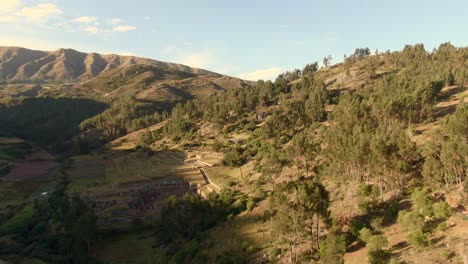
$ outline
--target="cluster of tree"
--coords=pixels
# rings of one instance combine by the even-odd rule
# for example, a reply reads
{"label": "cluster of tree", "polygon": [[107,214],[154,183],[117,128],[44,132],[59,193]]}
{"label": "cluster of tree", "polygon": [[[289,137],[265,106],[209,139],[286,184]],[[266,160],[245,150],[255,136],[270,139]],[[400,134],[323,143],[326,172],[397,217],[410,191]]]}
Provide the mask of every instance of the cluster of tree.
{"label": "cluster of tree", "polygon": [[373,112],[368,99],[365,95],[357,94],[344,94],[340,97],[338,105],[334,109],[329,126],[322,129],[321,136],[323,147],[320,153],[324,159],[329,174],[349,180],[361,181],[365,180],[378,182],[382,192],[385,186],[392,187],[398,194],[407,179],[411,176],[421,159],[415,144],[411,141],[403,126],[397,122],[387,122],[382,118],[378,118]]}
{"label": "cluster of tree", "polygon": [[97,218],[92,209],[86,207],[78,195],[73,195],[71,198],[67,193],[68,180],[64,177],[60,182],[56,184],[55,188],[47,199],[36,199],[32,207],[32,213],[16,223],[8,227],[4,232],[11,236],[15,243],[3,246],[0,250],[0,254],[10,254],[21,255],[33,258],[37,258],[52,263],[90,263],[94,261],[93,252],[93,248],[98,235],[96,223]]}
{"label": "cluster of tree", "polygon": [[283,93],[279,98],[280,102],[280,106],[273,112],[271,116],[266,122],[262,128],[265,137],[277,139],[284,137],[290,138],[299,131],[311,126],[312,124],[323,121],[326,116],[325,108],[328,102],[329,97],[328,92],[325,88],[324,82],[313,77],[305,77],[299,82],[292,85],[290,89],[290,93]]}
{"label": "cluster of tree", "polygon": [[145,128],[153,124],[158,123],[167,118],[168,114],[162,110],[171,106],[167,105],[159,105],[148,102],[142,102],[132,97],[123,97],[110,102],[110,107],[101,113],[85,120],[79,125],[82,132],[93,130],[99,131],[100,136],[105,142],[127,134],[134,131]]}
{"label": "cluster of tree", "polygon": [[250,200],[244,194],[228,189],[224,189],[218,194],[214,192],[209,194],[208,199],[204,199],[199,196],[186,194],[183,198],[179,199],[173,196],[169,197],[166,202],[166,206],[161,210],[161,217],[156,224],[156,245],[164,249],[160,261],[170,263],[204,263],[208,262],[204,253],[207,248],[200,243],[203,239],[202,233],[212,227],[218,224],[232,219],[233,217],[246,209]]}
{"label": "cluster of tree", "polygon": [[368,48],[357,48],[354,53],[348,56],[344,55],[345,62],[349,63],[366,57],[370,55],[371,55],[370,49]]}
{"label": "cluster of tree", "polygon": [[468,181],[467,177],[468,173],[468,103],[462,102],[457,108],[454,114],[446,118],[442,123],[442,125],[437,134],[424,150],[425,160],[422,173],[429,185],[435,187],[440,187],[444,186],[448,189],[452,189],[455,187],[464,188],[465,191],[468,190]]}
{"label": "cluster of tree", "polygon": [[59,150],[65,142],[70,141],[73,136],[80,132],[79,125],[82,121],[103,111],[107,108],[107,105],[90,99],[78,98],[28,98],[13,102],[14,101],[0,103],[0,133],[6,135],[17,136],[44,145],[52,147],[53,150]]}
{"label": "cluster of tree", "polygon": [[398,217],[398,221],[403,228],[407,235],[407,241],[417,250],[421,250],[429,244],[429,239],[431,234],[435,229],[437,227],[444,229],[443,221],[452,215],[452,209],[446,202],[442,201],[435,203],[432,197],[431,197],[427,188],[416,188],[411,195],[412,209],[408,210],[400,211]]}
{"label": "cluster of tree", "polygon": [[[282,251],[290,256],[291,263],[298,262],[296,246],[308,240],[313,252],[318,252],[323,263],[340,263],[345,250],[344,235],[338,224],[331,225],[328,194],[320,182],[312,180],[310,176],[332,176],[364,183],[358,189],[358,203],[364,218],[362,223],[353,226],[347,236],[347,242],[358,237],[369,246],[369,258],[372,263],[382,263],[388,260],[386,250],[388,243],[380,229],[383,223],[395,219],[399,206],[395,199],[402,195],[409,180],[419,176],[424,163],[423,175],[435,184],[444,184],[448,187],[466,185],[467,149],[467,108],[463,103],[453,116],[445,121],[439,136],[423,156],[410,137],[409,128],[414,124],[431,121],[435,112],[435,104],[443,87],[449,85],[464,85],[467,77],[468,48],[456,48],[447,42],[431,53],[425,51],[423,45],[406,46],[402,52],[382,53],[370,56],[370,49],[359,49],[350,57],[351,62],[372,66],[375,80],[355,91],[347,91],[335,98],[326,89],[324,82],[315,76],[316,67],[310,64],[305,73],[297,70],[280,75],[274,82],[260,81],[251,88],[227,90],[202,100],[197,99],[174,107],[167,135],[194,138],[200,123],[210,123],[224,132],[230,132],[230,127],[239,127],[248,124],[252,136],[243,147],[226,147],[222,143],[215,146],[218,151],[226,151],[225,165],[237,167],[254,157],[257,161],[256,168],[266,182],[271,182],[272,222],[280,235],[278,244]],[[287,165],[297,168],[298,181],[275,185],[277,178]],[[434,205],[432,210],[441,211],[428,216],[440,215],[447,211],[445,204]],[[381,74],[375,73],[375,65],[385,65],[385,69],[398,69]],[[384,202],[383,195],[393,190],[394,198]],[[336,103],[331,114],[327,113],[326,108],[331,102]],[[326,236],[319,230],[321,226],[329,229]]]}
{"label": "cluster of tree", "polygon": [[[323,238],[321,235],[321,225],[325,229],[331,227],[331,221],[329,208],[330,204],[330,200],[328,192],[318,179],[302,178],[297,181],[292,181],[279,185],[270,198],[270,202],[272,218],[272,223],[277,236],[277,247],[282,248],[284,252],[288,255],[291,263],[298,263],[298,257],[297,246],[305,241],[309,241],[311,254],[314,254],[320,250],[320,245],[324,245],[326,248],[322,250],[322,255],[326,258],[330,257],[331,248],[337,246],[333,243],[340,243],[341,238],[333,237],[342,235],[337,230],[329,233],[329,240],[335,240],[320,243]],[[342,260],[344,253],[344,249],[340,245],[339,255],[334,257]]]}

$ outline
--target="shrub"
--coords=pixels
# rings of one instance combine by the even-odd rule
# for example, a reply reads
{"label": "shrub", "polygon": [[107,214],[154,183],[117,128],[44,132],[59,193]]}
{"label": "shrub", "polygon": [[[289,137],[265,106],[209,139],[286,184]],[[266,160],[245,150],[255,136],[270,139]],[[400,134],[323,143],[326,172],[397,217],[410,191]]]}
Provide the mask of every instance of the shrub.
{"label": "shrub", "polygon": [[222,160],[223,165],[225,165],[232,168],[233,167],[238,167],[242,165],[246,162],[245,158],[242,154],[242,149],[238,148],[231,148],[225,155],[223,161]]}
{"label": "shrub", "polygon": [[444,222],[440,223],[437,227],[437,230],[444,231],[445,231],[449,228],[448,227],[446,222]]}
{"label": "shrub", "polygon": [[364,242],[367,243],[368,243],[370,239],[372,236],[373,235],[371,230],[367,228],[362,228],[359,232],[359,239]]}
{"label": "shrub", "polygon": [[395,221],[393,220],[397,217],[400,210],[400,205],[398,201],[396,200],[392,200],[388,205],[384,213],[384,222],[388,223],[391,221]]}
{"label": "shrub", "polygon": [[429,192],[427,188],[416,188],[413,192],[411,196],[411,200],[413,204],[413,210],[423,215],[424,216],[428,216],[432,214],[432,207],[433,201],[431,197],[429,196]]}
{"label": "shrub", "polygon": [[411,212],[404,210],[406,211],[400,211],[398,215],[398,222],[400,225],[406,232],[410,232],[416,230],[421,230],[421,231],[425,229],[425,225],[424,216],[416,212]]}
{"label": "shrub", "polygon": [[250,254],[256,251],[256,248],[253,246],[251,245],[246,248],[246,253]]}
{"label": "shrub", "polygon": [[354,219],[356,220],[352,220],[352,222],[350,224],[350,233],[355,237],[359,237],[360,235],[360,231],[367,225],[363,221],[359,219]]}
{"label": "shrub", "polygon": [[436,218],[445,219],[451,216],[452,214],[452,210],[451,208],[446,202],[442,201],[434,204],[433,205],[433,211],[434,215]]}
{"label": "shrub", "polygon": [[248,201],[247,199],[247,206],[246,204],[247,210],[252,211],[256,204],[254,199],[252,197],[249,197]]}
{"label": "shrub", "polygon": [[337,264],[344,263],[343,257],[345,253],[346,246],[346,242],[344,236],[339,233],[332,232],[327,235],[326,239],[320,242],[320,253],[321,263],[328,264]]}
{"label": "shrub", "polygon": [[425,248],[428,244],[428,239],[427,234],[420,230],[416,230],[409,233],[408,233],[407,237],[408,243],[412,245],[415,250],[419,251]]}
{"label": "shrub", "polygon": [[368,253],[369,263],[372,264],[386,264],[387,262],[387,258],[388,254],[386,251],[382,250],[369,250]]}
{"label": "shrub", "polygon": [[371,220],[371,225],[373,229],[374,227],[374,230],[380,230],[382,228],[383,222],[383,218],[381,217],[376,217]]}
{"label": "shrub", "polygon": [[387,259],[388,254],[385,249],[388,245],[388,240],[382,235],[374,235],[369,238],[367,243],[366,244],[368,248],[369,248],[368,253],[369,262],[372,264],[381,264],[387,263],[386,259]]}
{"label": "shrub", "polygon": [[388,241],[385,236],[381,235],[371,235],[366,243],[370,251],[382,250],[388,246]]}
{"label": "shrub", "polygon": [[224,146],[223,143],[217,140],[215,140],[212,145],[211,147],[213,148],[211,149],[217,152],[219,152],[223,147]]}
{"label": "shrub", "polygon": [[366,214],[370,212],[378,205],[378,201],[380,193],[378,186],[374,185],[372,185],[360,184],[357,189],[358,199],[358,206],[361,211]]}

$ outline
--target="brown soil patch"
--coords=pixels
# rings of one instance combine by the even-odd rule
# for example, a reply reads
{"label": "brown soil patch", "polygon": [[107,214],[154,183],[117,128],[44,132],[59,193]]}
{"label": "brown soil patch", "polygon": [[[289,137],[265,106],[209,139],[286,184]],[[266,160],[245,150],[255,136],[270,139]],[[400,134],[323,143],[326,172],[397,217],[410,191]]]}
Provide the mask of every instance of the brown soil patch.
{"label": "brown soil patch", "polygon": [[21,143],[25,142],[21,139],[17,138],[12,138],[0,137],[0,145],[3,144],[7,145],[8,144],[15,144]]}
{"label": "brown soil patch", "polygon": [[17,161],[12,163],[12,167],[10,172],[5,176],[1,177],[1,180],[6,181],[28,181],[30,180],[35,181],[46,180],[53,176],[59,167],[59,163],[55,161],[51,160],[41,160],[37,161],[27,160]]}

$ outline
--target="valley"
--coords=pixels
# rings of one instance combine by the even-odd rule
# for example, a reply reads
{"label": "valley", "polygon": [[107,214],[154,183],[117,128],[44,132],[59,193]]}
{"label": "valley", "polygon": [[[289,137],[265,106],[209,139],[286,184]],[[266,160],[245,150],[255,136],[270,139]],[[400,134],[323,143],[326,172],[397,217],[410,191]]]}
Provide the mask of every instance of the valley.
{"label": "valley", "polygon": [[[371,53],[359,48],[343,62],[318,68],[318,63],[307,64],[303,69],[284,72],[273,81],[247,81],[202,70],[138,58],[114,57],[63,50],[49,53],[2,48],[0,106],[0,146],[0,259],[17,263],[66,263],[84,256],[83,262],[110,263],[451,263],[465,263],[468,255],[467,136],[468,49],[445,43],[430,53],[420,44],[405,46],[402,51]],[[83,64],[92,58],[106,61],[95,71],[96,63]],[[76,71],[55,72],[69,68],[80,64]],[[23,77],[35,84],[23,84]],[[29,53],[29,63],[22,55]]]}

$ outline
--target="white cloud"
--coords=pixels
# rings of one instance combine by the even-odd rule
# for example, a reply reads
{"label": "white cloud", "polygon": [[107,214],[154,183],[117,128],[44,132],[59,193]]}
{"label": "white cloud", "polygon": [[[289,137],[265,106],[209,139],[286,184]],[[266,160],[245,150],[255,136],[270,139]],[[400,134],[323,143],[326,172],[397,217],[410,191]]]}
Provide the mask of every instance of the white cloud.
{"label": "white cloud", "polygon": [[47,20],[50,18],[58,16],[62,13],[62,10],[52,3],[42,3],[32,7],[25,7],[20,10],[17,14],[18,16],[23,17],[31,21],[42,21]]}
{"label": "white cloud", "polygon": [[109,20],[108,19],[108,24],[113,25],[117,25],[121,23],[122,21],[121,19],[117,18],[113,18]]}
{"label": "white cloud", "polygon": [[95,34],[99,32],[99,29],[96,27],[87,27],[83,30],[91,34]]}
{"label": "white cloud", "polygon": [[271,67],[273,68],[260,69],[254,70],[254,71],[241,74],[238,77],[242,79],[249,80],[255,80],[255,81],[260,79],[267,80],[271,80],[276,78],[282,71],[282,69],[277,67]]}
{"label": "white cloud", "polygon": [[21,4],[22,3],[18,0],[0,0],[0,13],[7,13],[11,11],[16,10]]}
{"label": "white cloud", "polygon": [[116,26],[112,28],[112,31],[123,32],[132,31],[138,29],[134,26],[128,25],[118,25],[120,26]]}
{"label": "white cloud", "polygon": [[0,16],[0,22],[7,23],[16,21],[17,17],[15,16],[7,15],[5,16]]}
{"label": "white cloud", "polygon": [[98,18],[96,17],[84,16],[80,16],[82,17],[79,17],[73,20],[75,22],[88,24],[92,24],[90,23],[96,24],[98,22]]}
{"label": "white cloud", "polygon": [[192,67],[203,68],[207,68],[208,66],[213,64],[214,60],[214,56],[212,52],[208,51],[201,51],[203,52],[194,53],[184,56],[181,57],[178,61],[182,64],[187,65]]}

